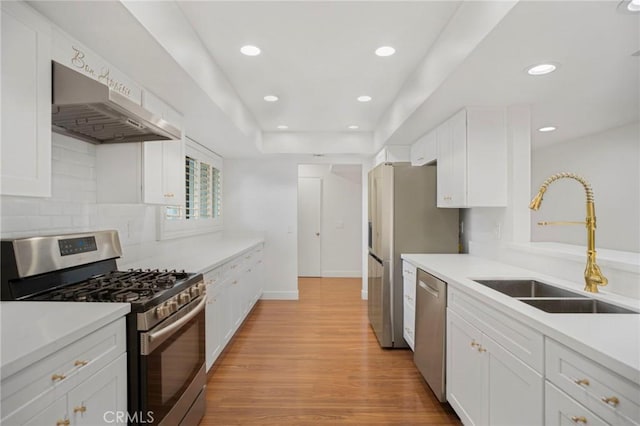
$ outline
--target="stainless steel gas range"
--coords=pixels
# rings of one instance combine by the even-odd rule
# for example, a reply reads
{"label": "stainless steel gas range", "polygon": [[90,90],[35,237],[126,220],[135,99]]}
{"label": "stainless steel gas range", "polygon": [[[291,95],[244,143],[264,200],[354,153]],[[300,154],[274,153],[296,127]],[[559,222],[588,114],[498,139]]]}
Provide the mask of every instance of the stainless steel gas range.
{"label": "stainless steel gas range", "polygon": [[182,271],[138,270],[118,271],[116,261],[122,253],[117,231],[98,231],[100,232],[3,240],[1,246],[2,264],[0,293],[2,300],[55,301],[72,301],[98,303],[127,302],[132,305],[127,320],[128,386],[128,411],[130,424],[185,425],[197,425],[205,411],[205,287],[202,275]]}

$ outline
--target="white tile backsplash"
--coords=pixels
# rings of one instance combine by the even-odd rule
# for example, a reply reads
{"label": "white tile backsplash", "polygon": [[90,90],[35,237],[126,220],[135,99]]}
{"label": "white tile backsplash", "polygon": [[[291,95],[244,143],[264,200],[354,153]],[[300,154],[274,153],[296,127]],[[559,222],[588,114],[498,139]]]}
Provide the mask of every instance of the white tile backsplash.
{"label": "white tile backsplash", "polygon": [[4,238],[90,231],[101,229],[115,229],[119,231],[122,247],[156,241],[156,206],[140,205],[96,204],[96,193],[97,189],[95,169],[96,163],[96,145],[53,133],[52,138],[52,198],[42,198],[7,196],[0,196],[0,236]]}

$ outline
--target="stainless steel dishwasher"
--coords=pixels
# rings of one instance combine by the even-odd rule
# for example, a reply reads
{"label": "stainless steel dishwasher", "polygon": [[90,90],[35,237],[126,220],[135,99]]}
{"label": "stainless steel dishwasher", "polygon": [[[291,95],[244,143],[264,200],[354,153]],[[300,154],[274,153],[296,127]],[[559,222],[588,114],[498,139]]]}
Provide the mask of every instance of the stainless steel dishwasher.
{"label": "stainless steel dishwasher", "polygon": [[417,274],[416,304],[414,362],[440,402],[446,402],[445,373],[445,348],[446,302],[447,286],[446,282],[442,281],[422,270],[418,269]]}

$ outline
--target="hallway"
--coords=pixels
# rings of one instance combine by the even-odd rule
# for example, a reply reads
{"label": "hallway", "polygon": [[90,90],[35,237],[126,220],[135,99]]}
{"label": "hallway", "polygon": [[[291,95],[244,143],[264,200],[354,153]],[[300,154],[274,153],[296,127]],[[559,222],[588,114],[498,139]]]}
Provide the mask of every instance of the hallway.
{"label": "hallway", "polygon": [[439,404],[413,365],[412,352],[408,350],[383,350],[379,346],[367,322],[367,302],[360,299],[361,278],[300,278],[299,283],[299,301],[260,301],[226,351],[213,367],[207,383],[207,411],[200,425],[366,424],[425,425],[460,425],[452,410]]}

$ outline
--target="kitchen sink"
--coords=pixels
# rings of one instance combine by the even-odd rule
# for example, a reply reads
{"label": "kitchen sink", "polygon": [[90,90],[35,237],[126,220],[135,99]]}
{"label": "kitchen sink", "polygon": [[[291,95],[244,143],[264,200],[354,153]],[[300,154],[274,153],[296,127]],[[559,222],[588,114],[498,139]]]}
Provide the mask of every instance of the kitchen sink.
{"label": "kitchen sink", "polygon": [[474,281],[492,289],[509,296],[517,298],[530,298],[534,297],[539,298],[586,298],[587,296],[574,292],[566,290],[547,284],[534,280],[512,279],[499,279],[495,280],[476,280]]}
{"label": "kitchen sink", "polygon": [[566,313],[570,314],[585,313],[601,313],[624,314],[640,314],[640,313],[605,302],[597,300],[585,298],[579,299],[518,299],[522,302],[549,313]]}

